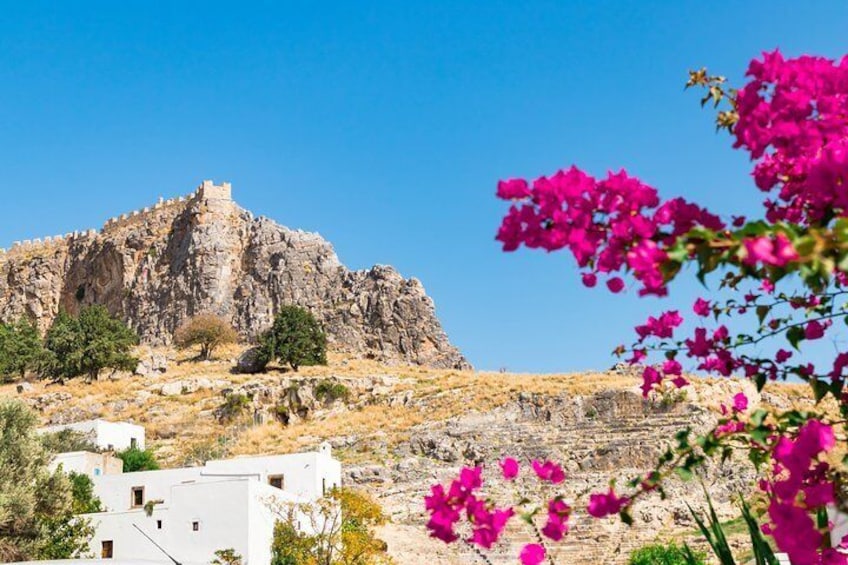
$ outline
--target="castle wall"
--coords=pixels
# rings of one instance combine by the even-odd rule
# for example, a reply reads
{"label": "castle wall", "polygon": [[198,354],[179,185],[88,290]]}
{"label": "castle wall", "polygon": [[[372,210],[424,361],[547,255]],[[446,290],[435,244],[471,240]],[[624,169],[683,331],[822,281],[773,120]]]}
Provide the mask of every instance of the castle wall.
{"label": "castle wall", "polygon": [[87,240],[123,227],[133,223],[144,221],[149,215],[157,213],[161,210],[177,206],[183,206],[192,201],[203,200],[232,200],[232,190],[230,182],[215,186],[213,181],[205,180],[194,192],[186,196],[168,199],[160,198],[154,205],[109,218],[100,230],[90,229],[56,236],[16,241],[8,249],[0,247],[0,262],[13,254],[20,254],[39,251],[48,251],[52,248],[61,245],[67,245],[80,240]]}

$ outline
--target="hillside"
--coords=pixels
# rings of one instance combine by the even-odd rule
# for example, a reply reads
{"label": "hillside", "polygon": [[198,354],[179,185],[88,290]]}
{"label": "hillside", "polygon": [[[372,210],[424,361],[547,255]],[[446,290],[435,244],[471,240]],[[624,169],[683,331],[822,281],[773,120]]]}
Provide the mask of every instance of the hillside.
{"label": "hillside", "polygon": [[[382,533],[398,563],[418,563],[424,554],[432,564],[455,564],[475,562],[461,547],[447,548],[426,538],[421,500],[431,483],[448,480],[463,463],[492,464],[506,453],[523,458],[550,458],[563,462],[568,474],[564,492],[571,499],[605,487],[610,478],[628,479],[647,470],[676,431],[690,425],[700,430],[714,423],[718,406],[737,389],[726,381],[697,381],[688,393],[644,401],[638,391],[638,379],[622,374],[530,375],[431,369],[415,365],[392,366],[334,354],[328,367],[305,367],[295,374],[281,371],[249,376],[230,373],[239,349],[226,351],[222,361],[195,363],[166,349],[142,350],[143,357],[169,358],[167,372],[149,377],[122,375],[88,385],[76,381],[64,386],[36,383],[19,395],[12,384],[0,388],[0,396],[20,396],[39,411],[44,423],[62,423],[96,417],[132,421],[146,426],[150,445],[167,466],[198,464],[209,458],[310,449],[327,439],[343,463],[347,485],[364,487],[375,494],[392,520]],[[702,504],[698,483],[673,482],[669,487],[670,500],[649,499],[637,505],[632,530],[614,520],[577,522],[559,552],[562,563],[623,563],[631,549],[656,539],[693,535],[695,529],[684,503]],[[748,464],[732,462],[724,467],[710,466],[705,481],[724,519],[736,517],[731,497],[749,491],[754,477]],[[794,385],[774,385],[763,397],[748,389],[753,403],[764,402],[785,407],[801,401],[802,391]],[[225,397],[235,394],[249,398],[247,409],[222,420]],[[515,562],[507,554],[494,562]]]}
{"label": "hillside", "polygon": [[376,266],[366,271],[349,271],[339,260],[330,244],[318,235],[289,229],[239,207],[232,199],[231,186],[205,181],[194,193],[108,220],[102,229],[15,243],[9,250],[0,250],[0,321],[13,321],[23,316],[36,321],[42,330],[47,329],[60,309],[73,314],[89,304],[101,304],[136,330],[146,344],[159,345],[171,343],[175,329],[193,314],[211,313],[224,317],[248,340],[267,327],[281,306],[294,304],[308,309],[323,323],[333,349],[387,362],[403,362],[443,368],[469,368],[467,361],[449,341],[435,313],[434,305],[417,279],[405,279],[390,266]]}

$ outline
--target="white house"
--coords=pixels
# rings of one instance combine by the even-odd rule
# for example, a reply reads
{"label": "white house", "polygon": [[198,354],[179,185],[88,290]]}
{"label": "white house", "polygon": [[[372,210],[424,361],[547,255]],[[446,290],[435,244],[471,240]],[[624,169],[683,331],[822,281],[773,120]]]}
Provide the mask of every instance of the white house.
{"label": "white house", "polygon": [[40,429],[39,433],[54,433],[66,430],[72,430],[87,436],[98,449],[106,451],[122,451],[134,447],[145,450],[145,431],[143,427],[125,422],[110,422],[103,420],[97,419],[70,424],[52,426]]}
{"label": "white house", "polygon": [[[90,546],[94,554],[106,559],[161,561],[169,556],[181,564],[209,564],[218,550],[233,549],[244,558],[246,565],[269,565],[274,526],[279,516],[274,510],[291,505],[314,502],[330,489],[341,485],[341,464],[332,457],[329,445],[324,445],[318,452],[212,461],[201,467],[118,474],[93,475],[94,490],[104,506],[105,512],[88,515],[96,531]],[[296,519],[300,528],[307,532],[311,523],[307,516],[298,515]]]}
{"label": "white house", "polygon": [[80,452],[63,453],[55,456],[50,466],[51,471],[60,467],[67,473],[75,473],[88,475],[90,477],[97,477],[103,475],[110,475],[121,474],[123,471],[123,461],[120,459],[105,453]]}

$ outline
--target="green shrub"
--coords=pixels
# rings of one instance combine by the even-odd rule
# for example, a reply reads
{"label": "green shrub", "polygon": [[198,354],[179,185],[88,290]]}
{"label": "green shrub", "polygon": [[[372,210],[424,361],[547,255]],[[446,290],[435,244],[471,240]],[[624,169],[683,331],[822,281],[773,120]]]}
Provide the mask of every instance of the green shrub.
{"label": "green shrub", "polygon": [[56,380],[81,376],[85,375],[89,381],[96,380],[103,369],[110,368],[118,370],[135,370],[139,360],[130,355],[131,350],[138,342],[138,336],[120,320],[111,316],[104,306],[90,306],[82,310],[77,318],[61,311],[46,335],[45,343],[48,355],[44,373]]}
{"label": "green shrub", "polygon": [[278,359],[282,364],[289,364],[296,372],[300,366],[323,365],[327,364],[326,353],[327,341],[325,333],[312,314],[302,308],[294,306],[285,306],[276,317],[271,328],[260,337],[260,348],[262,352],[262,359],[266,364]]}
{"label": "green shrub", "polygon": [[123,461],[123,472],[128,473],[157,470],[161,468],[153,453],[148,450],[143,450],[132,447],[116,454],[117,457]]}
{"label": "green shrub", "polygon": [[217,410],[217,414],[218,418],[221,423],[230,423],[241,417],[245,412],[251,401],[249,397],[243,394],[235,393],[229,393],[225,395],[224,402]]}
{"label": "green shrub", "polygon": [[654,544],[643,547],[631,553],[628,563],[631,565],[704,565],[704,556],[700,554],[696,556],[696,560],[694,564],[687,560],[686,554],[683,548],[673,543],[666,544]]}
{"label": "green shrub", "polygon": [[339,399],[347,400],[350,394],[349,390],[344,384],[328,380],[323,380],[316,386],[315,395],[319,400],[329,403]]}

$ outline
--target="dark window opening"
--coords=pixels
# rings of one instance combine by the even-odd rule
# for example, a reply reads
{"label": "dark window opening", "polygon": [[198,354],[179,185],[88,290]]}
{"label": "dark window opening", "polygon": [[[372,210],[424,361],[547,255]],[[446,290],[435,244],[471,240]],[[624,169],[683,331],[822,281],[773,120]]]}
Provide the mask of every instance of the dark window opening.
{"label": "dark window opening", "polygon": [[326,487],[326,479],[322,479],[322,494],[325,495],[327,490]]}
{"label": "dark window opening", "polygon": [[269,482],[270,486],[278,489],[283,490],[285,486],[285,480],[283,475],[274,475],[269,477]]}
{"label": "dark window opening", "polygon": [[142,507],[144,504],[144,487],[133,487],[131,501],[132,499],[132,507]]}
{"label": "dark window opening", "polygon": [[200,531],[200,523],[196,521],[192,523],[192,530],[196,532],[199,531]]}
{"label": "dark window opening", "polygon": [[137,449],[137,439],[135,438],[131,438],[130,443],[130,448],[133,449]]}
{"label": "dark window opening", "polygon": [[162,528],[163,523],[162,520],[157,520],[157,529],[161,530]]}
{"label": "dark window opening", "polygon": [[109,540],[110,541],[103,541],[101,545],[102,549],[101,550],[101,557],[104,559],[109,559],[113,558],[113,541]]}

